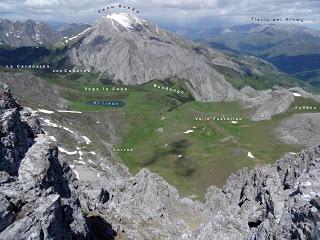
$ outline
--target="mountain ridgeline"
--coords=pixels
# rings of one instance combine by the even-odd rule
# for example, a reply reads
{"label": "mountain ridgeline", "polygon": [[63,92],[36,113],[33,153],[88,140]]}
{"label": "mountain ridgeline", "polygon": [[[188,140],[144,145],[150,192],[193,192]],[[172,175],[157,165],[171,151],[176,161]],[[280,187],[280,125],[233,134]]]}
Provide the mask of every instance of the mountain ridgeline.
{"label": "mountain ridgeline", "polygon": [[14,21],[6,19],[0,19],[0,47],[10,47],[15,48],[19,47],[42,46],[51,47],[63,37],[70,37],[77,34],[82,31],[89,26],[85,24],[64,24],[60,26],[56,29],[45,23],[41,22],[37,22],[29,19],[24,22],[18,21]]}
{"label": "mountain ridgeline", "polygon": [[[242,54],[256,56],[264,59],[272,63],[280,70],[305,81],[315,88],[319,90],[320,78],[320,31],[313,30],[303,26],[283,24],[279,25],[273,24],[262,25],[256,24],[249,24],[225,28],[217,28],[204,31],[191,31],[193,34],[193,40],[198,41],[207,45],[221,50],[238,54]],[[185,32],[184,33],[185,36],[192,37]]]}
{"label": "mountain ridgeline", "polygon": [[270,64],[257,58],[243,58],[224,54],[214,49],[205,47],[186,40],[153,24],[129,14],[121,13],[104,16],[89,28],[75,37],[66,40],[60,43],[59,47],[64,48],[68,57],[68,62],[75,66],[89,67],[100,73],[100,78],[127,85],[139,85],[154,80],[164,80],[170,78],[174,80],[182,80],[197,101],[210,101],[235,100],[239,94],[238,90],[248,84],[257,89],[268,89],[275,85],[281,85],[285,87],[302,86],[301,82],[280,72]]}
{"label": "mountain ridgeline", "polygon": [[[89,68],[100,74],[100,82],[112,82],[116,84],[133,85],[140,85],[155,80],[171,79],[173,81],[182,81],[197,101],[232,101],[238,99],[240,89],[248,85],[256,89],[271,89],[275,84],[286,88],[295,87],[303,87],[310,90],[309,84],[281,72],[271,64],[258,58],[238,56],[238,55],[225,54],[220,51],[191,42],[133,15],[124,13],[105,15],[90,27],[84,24],[59,26],[52,39],[41,42],[49,43],[46,47],[50,48],[50,54],[43,49],[39,49],[40,42],[36,40],[31,43],[18,43],[12,46],[37,46],[14,49],[0,48],[2,52],[0,60],[2,65],[10,63],[9,59],[15,59],[15,62],[29,62],[26,64],[40,63],[44,62],[55,68],[72,67]],[[22,56],[28,56],[31,51],[35,57],[26,59]],[[44,36],[49,35],[45,32],[35,36]],[[50,28],[42,23],[43,29]],[[36,26],[41,23],[32,23]],[[61,37],[68,34],[69,37]],[[19,22],[14,24],[23,24]]]}

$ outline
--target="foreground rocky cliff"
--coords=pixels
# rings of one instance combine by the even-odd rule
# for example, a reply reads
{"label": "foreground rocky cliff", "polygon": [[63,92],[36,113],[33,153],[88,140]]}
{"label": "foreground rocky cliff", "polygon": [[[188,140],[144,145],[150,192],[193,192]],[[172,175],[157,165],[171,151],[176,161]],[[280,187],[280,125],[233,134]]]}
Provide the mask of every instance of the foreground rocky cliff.
{"label": "foreground rocky cliff", "polygon": [[209,187],[204,203],[185,198],[181,199],[176,189],[168,184],[160,177],[144,169],[135,176],[125,173],[126,167],[108,167],[120,173],[99,172],[103,181],[98,185],[89,180],[78,181],[72,170],[58,154],[57,146],[45,135],[35,115],[30,109],[22,108],[17,100],[12,97],[9,89],[4,84],[0,84],[0,221],[0,239],[165,239],[198,240],[243,239],[257,240],[268,239],[320,239],[320,170],[320,147],[304,151],[298,155],[287,155],[273,165],[259,166],[251,171],[244,169],[231,176],[223,188]]}
{"label": "foreground rocky cliff", "polygon": [[[70,168],[58,159],[58,148],[44,134],[40,127],[39,121],[29,109],[22,109],[17,100],[12,97],[10,91],[6,85],[0,83],[0,206],[0,239],[16,240],[21,239],[112,239],[115,234],[106,222],[93,213],[85,214],[81,207],[77,191],[77,184]],[[93,222],[105,227],[100,229],[99,225],[92,227]]]}

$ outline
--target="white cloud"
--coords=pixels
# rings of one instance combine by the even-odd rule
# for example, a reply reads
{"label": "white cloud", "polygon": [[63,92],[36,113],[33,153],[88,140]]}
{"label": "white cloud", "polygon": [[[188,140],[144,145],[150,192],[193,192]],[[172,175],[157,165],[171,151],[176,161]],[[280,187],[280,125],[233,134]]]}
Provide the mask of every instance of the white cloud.
{"label": "white cloud", "polygon": [[58,6],[62,4],[57,0],[49,0],[51,1],[45,0],[28,0],[24,2],[25,6],[35,8],[55,8],[60,7]]}
{"label": "white cloud", "polygon": [[[124,2],[141,10],[142,17],[149,18],[158,22],[187,23],[191,21],[196,21],[202,18],[212,18],[216,17],[236,23],[249,23],[251,16],[260,17],[292,17],[303,18],[311,22],[320,22],[320,1],[310,0],[129,0]],[[97,10],[111,4],[124,1],[100,0],[22,0],[5,0],[1,0],[0,7],[0,16],[23,19],[30,18],[41,20],[76,22],[85,22],[92,21],[99,17]]]}

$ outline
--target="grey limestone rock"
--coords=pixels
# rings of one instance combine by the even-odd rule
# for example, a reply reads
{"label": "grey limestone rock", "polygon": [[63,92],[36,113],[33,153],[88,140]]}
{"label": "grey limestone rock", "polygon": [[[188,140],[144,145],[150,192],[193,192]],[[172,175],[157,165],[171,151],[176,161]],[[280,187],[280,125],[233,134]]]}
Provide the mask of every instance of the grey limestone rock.
{"label": "grey limestone rock", "polygon": [[[69,166],[65,164],[63,160],[58,158],[58,148],[47,136],[43,135],[40,127],[39,122],[29,109],[24,109],[17,104],[6,86],[1,83],[0,101],[3,111],[1,114],[0,159],[0,239],[14,240],[21,239],[96,239],[96,231],[89,227],[90,219],[83,213],[77,191],[77,183],[73,174]],[[97,224],[105,221],[98,219]],[[106,239],[112,239],[114,235],[109,235],[112,237]]]}
{"label": "grey limestone rock", "polygon": [[251,120],[256,121],[269,120],[275,115],[285,112],[289,109],[291,105],[294,101],[294,97],[292,92],[288,90],[271,90],[257,91],[251,88],[247,87],[241,90],[237,97],[245,108],[252,109]]}
{"label": "grey limestone rock", "polygon": [[281,125],[276,129],[276,133],[282,141],[289,144],[293,144],[302,145],[306,147],[314,147],[318,145],[320,141],[320,113],[303,113],[301,114],[297,114],[281,123]]}
{"label": "grey limestone rock", "polygon": [[145,83],[154,80],[163,80],[169,78],[174,78],[183,79],[195,98],[200,101],[211,101],[232,100],[236,96],[237,91],[230,83],[225,80],[224,76],[216,71],[213,66],[213,62],[218,63],[238,71],[242,71],[239,63],[235,63],[228,57],[218,52],[200,47],[158,27],[134,16],[129,14],[120,13],[104,16],[99,20],[84,34],[79,37],[68,53],[72,63],[77,66],[94,69],[101,73],[102,78],[107,78],[115,83],[121,83],[127,85],[136,85]]}
{"label": "grey limestone rock", "polygon": [[8,20],[6,19],[0,19],[0,45],[15,47],[30,46],[39,46],[43,45],[48,46],[53,45],[61,36],[60,34],[52,29],[46,24],[40,22],[36,22],[32,20],[28,20],[24,22]]}

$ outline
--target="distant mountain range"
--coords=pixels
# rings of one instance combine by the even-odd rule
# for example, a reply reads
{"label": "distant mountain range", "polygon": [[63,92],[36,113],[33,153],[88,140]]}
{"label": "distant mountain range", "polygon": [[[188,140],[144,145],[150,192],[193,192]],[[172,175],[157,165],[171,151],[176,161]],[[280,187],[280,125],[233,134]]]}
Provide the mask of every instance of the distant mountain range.
{"label": "distant mountain range", "polygon": [[207,30],[195,31],[188,31],[188,28],[176,31],[185,36],[214,48],[239,54],[253,55],[264,59],[274,64],[279,69],[284,72],[288,73],[303,80],[308,81],[311,85],[320,87],[320,32],[306,27],[295,25],[282,25],[270,24],[266,25],[252,24],[246,25],[235,26],[228,28],[215,28]]}
{"label": "distant mountain range", "polygon": [[239,89],[249,84],[259,89],[266,89],[276,85],[290,86],[298,84],[282,74],[270,64],[256,58],[240,58],[228,55],[211,48],[207,48],[189,41],[144,20],[129,14],[121,13],[104,16],[89,28],[76,36],[63,41],[58,45],[66,50],[65,54],[72,65],[85,67],[89,67],[100,73],[101,79],[127,85],[140,85],[155,80],[163,80],[170,79],[174,81],[182,80],[186,85],[196,100],[203,101],[212,101],[231,100],[236,98]]}
{"label": "distant mountain range", "polygon": [[45,23],[41,22],[37,22],[32,20],[28,20],[24,22],[19,21],[15,21],[4,19],[0,19],[0,46],[14,47],[31,46],[46,46],[48,47],[53,45],[63,37],[70,37],[82,31],[89,26],[85,24],[64,24],[56,29]]}
{"label": "distant mountain range", "polygon": [[[168,80],[176,82],[183,82],[188,88],[196,100],[203,101],[211,101],[232,100],[236,99],[240,89],[248,85],[257,89],[269,89],[276,85],[288,88],[297,86],[309,87],[302,82],[278,71],[272,64],[255,57],[248,57],[235,54],[225,54],[218,50],[206,47],[184,39],[170,32],[133,15],[122,13],[107,15],[95,22],[92,26],[81,24],[61,25],[55,28],[43,23],[39,23],[29,20],[24,23],[6,20],[6,31],[2,30],[1,37],[6,36],[8,31],[14,34],[2,44],[17,48],[13,49],[0,48],[0,65],[15,64],[29,64],[46,62],[54,68],[76,67],[89,68],[100,74],[100,81],[104,83],[111,83],[130,85],[140,85],[155,80]],[[18,32],[22,41],[16,41]],[[23,31],[19,34],[18,25]],[[249,31],[241,28],[236,31]]]}

